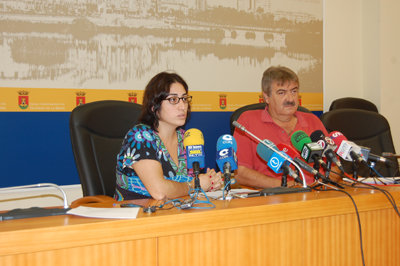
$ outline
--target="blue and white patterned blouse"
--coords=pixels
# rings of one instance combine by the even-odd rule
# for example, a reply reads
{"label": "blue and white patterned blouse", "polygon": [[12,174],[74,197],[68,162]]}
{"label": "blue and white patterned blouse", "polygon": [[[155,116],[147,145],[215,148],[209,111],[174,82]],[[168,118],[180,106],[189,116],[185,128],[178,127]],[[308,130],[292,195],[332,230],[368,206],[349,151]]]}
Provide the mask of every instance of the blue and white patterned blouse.
{"label": "blue and white patterned blouse", "polygon": [[140,198],[147,198],[151,196],[147,190],[139,177],[132,167],[133,164],[143,159],[149,159],[159,161],[162,167],[164,178],[170,180],[178,182],[186,182],[190,181],[194,178],[188,175],[186,164],[186,153],[183,145],[184,129],[177,129],[178,143],[178,166],[172,159],[168,151],[156,132],[146,125],[142,124],[138,124],[128,131],[122,144],[122,148],[117,156],[116,177],[116,191],[114,197],[118,201]]}

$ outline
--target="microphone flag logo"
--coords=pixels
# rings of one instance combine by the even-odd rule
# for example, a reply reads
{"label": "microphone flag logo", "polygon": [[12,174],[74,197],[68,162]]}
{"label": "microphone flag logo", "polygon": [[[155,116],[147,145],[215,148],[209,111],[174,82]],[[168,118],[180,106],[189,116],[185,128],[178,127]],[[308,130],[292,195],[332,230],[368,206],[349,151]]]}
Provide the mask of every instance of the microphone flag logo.
{"label": "microphone flag logo", "polygon": [[336,131],[337,132],[332,132],[334,133],[330,135],[335,138],[336,138],[342,135],[340,132]]}
{"label": "microphone flag logo", "polygon": [[306,159],[307,161],[310,155],[310,151],[306,146],[305,144],[304,146],[301,153],[301,157]]}
{"label": "microphone flag logo", "polygon": [[274,152],[271,157],[267,164],[275,173],[281,173],[282,171],[281,167],[284,162],[284,161],[283,157],[279,156],[278,154]]}
{"label": "microphone flag logo", "polygon": [[190,145],[192,146],[188,146],[187,149],[188,157],[198,157],[203,156],[203,146],[201,145]]}
{"label": "microphone flag logo", "polygon": [[225,148],[225,149],[220,150],[219,154],[220,158],[225,158],[230,154],[229,149]]}

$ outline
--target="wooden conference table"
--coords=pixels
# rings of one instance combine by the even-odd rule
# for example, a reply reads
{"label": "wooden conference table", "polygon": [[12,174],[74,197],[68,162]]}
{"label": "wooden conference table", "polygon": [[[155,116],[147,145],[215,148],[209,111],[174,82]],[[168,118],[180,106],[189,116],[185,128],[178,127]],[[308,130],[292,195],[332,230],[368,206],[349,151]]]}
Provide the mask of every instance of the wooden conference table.
{"label": "wooden conference table", "polygon": [[[230,201],[214,201],[216,208],[209,210],[159,210],[151,214],[140,212],[137,219],[128,220],[106,219],[97,219],[66,215],[4,221],[0,222],[0,265],[135,265],[308,265],[362,265],[358,225],[354,207],[349,197],[342,193],[334,191],[313,192],[241,199],[234,199]],[[360,213],[362,228],[363,247],[366,265],[400,265],[400,220],[387,199],[381,192],[373,189],[346,189],[354,198]],[[400,202],[400,187],[384,188],[390,190],[396,201]]]}

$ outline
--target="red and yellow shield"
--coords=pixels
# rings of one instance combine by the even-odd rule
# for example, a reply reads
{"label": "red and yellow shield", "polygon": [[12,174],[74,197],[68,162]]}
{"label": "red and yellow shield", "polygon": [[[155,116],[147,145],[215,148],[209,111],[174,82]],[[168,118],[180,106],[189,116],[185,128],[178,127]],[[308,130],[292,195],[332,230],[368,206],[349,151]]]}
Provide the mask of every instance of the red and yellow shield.
{"label": "red and yellow shield", "polygon": [[220,94],[219,97],[220,97],[219,100],[219,105],[220,109],[225,109],[227,106],[227,95],[225,94]]}
{"label": "red and yellow shield", "polygon": [[129,93],[128,94],[128,101],[133,103],[137,103],[137,93],[131,92]]}
{"label": "red and yellow shield", "polygon": [[81,91],[80,92],[76,92],[76,106],[78,106],[86,103],[85,95],[86,93]]}
{"label": "red and yellow shield", "polygon": [[28,97],[29,92],[27,91],[18,91],[19,96],[18,97],[18,104],[21,109],[27,109],[29,106],[29,95]]}

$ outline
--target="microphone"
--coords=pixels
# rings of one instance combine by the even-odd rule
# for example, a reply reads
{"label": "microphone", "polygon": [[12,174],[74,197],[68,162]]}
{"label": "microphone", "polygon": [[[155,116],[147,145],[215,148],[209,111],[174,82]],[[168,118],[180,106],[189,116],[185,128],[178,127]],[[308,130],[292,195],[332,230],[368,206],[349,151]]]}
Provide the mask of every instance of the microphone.
{"label": "microphone", "polygon": [[318,143],[323,149],[323,156],[325,156],[329,161],[334,163],[340,170],[343,174],[345,172],[343,167],[340,161],[337,157],[334,151],[337,147],[332,139],[326,136],[325,135],[321,130],[315,130],[310,136],[311,140],[314,142]]}
{"label": "microphone", "polygon": [[[336,138],[338,142],[342,141],[346,141],[350,143],[352,148],[354,149],[357,154],[353,155],[349,153],[351,158],[351,159],[356,158],[355,160],[356,160],[365,164],[369,167],[366,163],[366,160],[375,162],[379,162],[384,163],[387,165],[391,166],[395,165],[394,162],[382,156],[377,155],[370,153],[370,148],[359,146],[353,142],[347,140],[347,139],[341,132],[335,131],[330,134],[335,137],[334,142]],[[339,152],[343,152],[343,154],[346,154],[348,148],[345,142],[343,150],[339,150]],[[382,153],[383,155],[387,155],[389,153]],[[359,155],[359,157],[356,156]]]}
{"label": "microphone", "polygon": [[[368,155],[368,160],[375,162],[379,162],[384,163],[387,165],[395,166],[396,164],[392,161],[391,160],[386,158],[382,156],[377,155],[370,153]],[[392,157],[395,157],[393,154]],[[386,153],[381,153],[384,154]],[[388,157],[390,157],[389,155]]]}
{"label": "microphone", "polygon": [[305,179],[303,175],[303,174],[299,168],[290,157],[289,158],[286,154],[279,151],[275,145],[273,146],[265,141],[262,140],[249,131],[242,125],[236,121],[234,121],[233,120],[232,125],[236,127],[255,139],[260,143],[269,148],[273,151],[280,155],[288,161],[290,162],[299,169],[301,174],[302,174],[302,181],[304,189],[307,188],[306,180]]}
{"label": "microphone", "polygon": [[382,156],[385,157],[387,157],[400,158],[400,155],[391,153],[392,152],[382,152]]}
{"label": "microphone", "polygon": [[309,165],[299,158],[299,154],[293,148],[286,144],[281,143],[277,145],[279,149],[284,151],[288,154],[292,154],[293,161],[297,163],[302,169],[323,180],[325,180],[325,177],[315,169]]}
{"label": "microphone", "polygon": [[[260,142],[257,146],[257,153],[263,160],[267,162],[267,164],[274,172],[278,174],[283,173],[284,175],[288,175],[294,178],[298,183],[302,183],[302,182],[298,175],[293,169],[289,167],[290,163],[283,157],[279,154],[275,152],[261,143]],[[279,149],[269,140],[265,139],[264,141],[271,144],[271,146],[276,147],[274,148]]]}
{"label": "microphone", "polygon": [[187,161],[187,165],[188,169],[193,169],[195,176],[195,188],[200,188],[200,182],[198,176],[200,173],[200,169],[204,167],[205,163],[204,144],[204,139],[203,135],[201,131],[195,128],[192,128],[185,131],[183,143],[186,150]]}
{"label": "microphone", "polygon": [[278,143],[280,144],[277,144],[277,148],[283,152],[285,152],[289,157],[294,158],[299,157],[299,153],[294,149],[290,146],[286,144],[282,143]]}
{"label": "microphone", "polygon": [[299,131],[294,132],[291,137],[291,141],[294,147],[300,152],[300,156],[308,163],[312,162],[317,163],[322,166],[324,170],[328,170],[328,168],[324,161],[321,158],[323,151],[322,147],[317,143],[311,141],[310,137],[303,131],[301,130],[297,130]]}
{"label": "microphone", "polygon": [[224,186],[228,192],[230,189],[230,185],[236,179],[231,179],[231,171],[238,169],[237,162],[237,158],[236,153],[237,149],[237,145],[236,141],[233,136],[229,134],[226,134],[219,137],[217,141],[216,161],[219,168],[222,172],[224,176]]}
{"label": "microphone", "polygon": [[[361,151],[361,147],[357,145],[353,142],[347,140],[347,139],[341,132],[337,131],[334,131],[330,133],[330,138],[334,141],[337,146],[337,148],[335,151],[339,156],[345,160],[350,161],[356,161],[363,164],[369,168],[370,167],[367,162],[363,156],[363,152]],[[366,150],[364,150],[365,154]]]}

